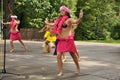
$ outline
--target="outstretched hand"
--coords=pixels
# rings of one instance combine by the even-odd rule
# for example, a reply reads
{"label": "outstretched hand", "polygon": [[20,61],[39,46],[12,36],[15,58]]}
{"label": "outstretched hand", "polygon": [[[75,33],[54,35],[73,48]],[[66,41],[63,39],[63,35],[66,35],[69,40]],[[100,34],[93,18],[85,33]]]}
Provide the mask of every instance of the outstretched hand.
{"label": "outstretched hand", "polygon": [[40,33],[41,33],[44,31],[42,30],[37,31]]}
{"label": "outstretched hand", "polygon": [[48,21],[49,23],[48,18],[46,18],[45,22],[47,25]]}
{"label": "outstretched hand", "polygon": [[1,24],[5,24],[2,20],[1,23]]}
{"label": "outstretched hand", "polygon": [[83,13],[84,13],[82,9],[81,9],[79,14],[79,18],[82,18],[83,17]]}

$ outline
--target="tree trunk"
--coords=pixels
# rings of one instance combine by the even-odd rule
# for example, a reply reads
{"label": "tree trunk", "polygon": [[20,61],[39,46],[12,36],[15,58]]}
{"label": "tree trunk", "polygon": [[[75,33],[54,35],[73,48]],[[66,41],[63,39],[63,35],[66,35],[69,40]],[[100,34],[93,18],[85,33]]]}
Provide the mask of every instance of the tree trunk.
{"label": "tree trunk", "polygon": [[7,20],[5,21],[10,20],[10,14],[12,14],[13,7],[14,3],[14,0],[3,0],[3,10],[5,14],[4,15],[4,19]]}
{"label": "tree trunk", "polygon": [[[13,14],[12,12],[14,4],[14,0],[3,0],[3,11],[4,13],[3,18],[4,22],[9,21],[10,21],[10,17],[12,13]],[[7,31],[2,33],[5,34],[3,37],[4,38],[6,34],[6,37],[8,40],[9,36],[9,31],[10,27],[7,27],[5,28],[6,30]],[[8,24],[7,26],[9,26]]]}

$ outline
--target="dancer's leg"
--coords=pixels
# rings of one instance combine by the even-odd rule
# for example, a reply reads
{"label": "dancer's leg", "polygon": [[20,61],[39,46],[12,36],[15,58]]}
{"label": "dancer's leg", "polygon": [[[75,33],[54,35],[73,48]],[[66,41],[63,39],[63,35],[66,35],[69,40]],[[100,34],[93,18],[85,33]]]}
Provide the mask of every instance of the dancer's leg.
{"label": "dancer's leg", "polygon": [[63,74],[63,68],[62,57],[62,53],[58,52],[57,53],[57,60],[58,64],[59,72],[58,76],[62,76]]}
{"label": "dancer's leg", "polygon": [[25,45],[21,39],[19,41],[22,45],[24,47],[25,51],[28,51],[27,47]]}
{"label": "dancer's leg", "polygon": [[65,53],[61,54],[63,55],[63,62],[66,62],[66,54]]}
{"label": "dancer's leg", "polygon": [[57,55],[57,45],[59,41],[58,38],[55,43],[55,50],[53,55]]}
{"label": "dancer's leg", "polygon": [[12,40],[10,40],[11,49],[10,52],[14,52],[14,45]]}
{"label": "dancer's leg", "polygon": [[76,73],[79,74],[80,72],[80,68],[78,59],[75,53],[70,52],[70,54],[72,57],[75,64],[77,68],[77,69]]}
{"label": "dancer's leg", "polygon": [[78,50],[77,50],[76,54],[79,61],[80,61],[80,54]]}

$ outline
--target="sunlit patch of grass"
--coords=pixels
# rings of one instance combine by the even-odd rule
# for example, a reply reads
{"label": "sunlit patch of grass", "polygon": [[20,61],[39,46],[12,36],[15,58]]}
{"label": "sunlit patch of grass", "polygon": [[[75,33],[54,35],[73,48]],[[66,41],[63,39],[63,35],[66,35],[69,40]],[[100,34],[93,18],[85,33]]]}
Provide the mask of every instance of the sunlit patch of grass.
{"label": "sunlit patch of grass", "polygon": [[93,42],[106,43],[113,43],[120,44],[120,40],[84,40],[82,41],[89,42]]}

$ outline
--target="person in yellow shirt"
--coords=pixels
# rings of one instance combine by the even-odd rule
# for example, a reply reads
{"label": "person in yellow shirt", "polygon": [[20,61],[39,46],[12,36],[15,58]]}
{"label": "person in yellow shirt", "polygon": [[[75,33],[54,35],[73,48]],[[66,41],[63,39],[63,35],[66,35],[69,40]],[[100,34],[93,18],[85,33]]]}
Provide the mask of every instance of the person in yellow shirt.
{"label": "person in yellow shirt", "polygon": [[[38,31],[41,32],[45,32],[44,37],[45,41],[43,45],[43,52],[46,53],[50,53],[50,51],[51,49],[49,48],[54,48],[55,46],[56,36],[53,32],[53,27],[48,27],[48,25],[44,25],[46,26],[44,27],[40,30]],[[53,22],[51,18],[49,22]]]}
{"label": "person in yellow shirt", "polygon": [[47,41],[51,42],[51,43],[56,41],[56,36],[53,34],[52,33],[49,29],[47,32],[46,30],[44,37],[46,40]]}
{"label": "person in yellow shirt", "polygon": [[56,40],[56,36],[53,32],[53,31],[52,27],[48,29],[45,33],[44,38],[46,43],[49,43],[50,46],[54,48],[56,46],[54,44]]}

